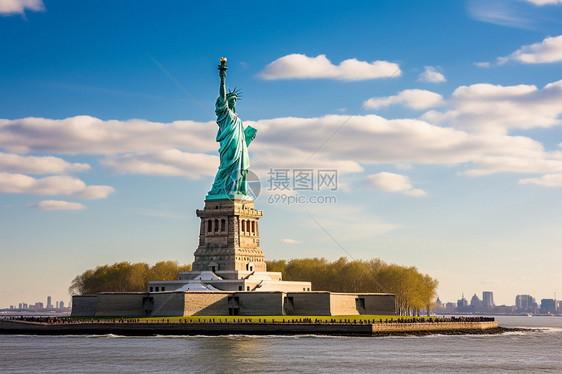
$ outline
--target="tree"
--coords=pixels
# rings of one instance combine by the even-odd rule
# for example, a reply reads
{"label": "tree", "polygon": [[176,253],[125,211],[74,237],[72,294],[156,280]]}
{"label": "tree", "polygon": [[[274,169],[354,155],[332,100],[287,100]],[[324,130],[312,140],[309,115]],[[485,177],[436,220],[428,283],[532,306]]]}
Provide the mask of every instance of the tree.
{"label": "tree", "polygon": [[192,265],[184,265],[180,266],[177,262],[169,261],[164,261],[158,263],[151,267],[145,263],[138,263],[132,264],[128,262],[122,262],[111,265],[107,265],[99,266],[94,269],[90,269],[79,275],[74,278],[69,288],[69,294],[74,295],[95,294],[101,292],[140,292],[148,290],[148,280],[158,280],[177,279],[178,271],[189,271]]}
{"label": "tree", "polygon": [[282,272],[284,280],[293,281],[311,281],[314,290],[323,290],[335,292],[386,292],[395,294],[398,311],[400,315],[420,314],[422,308],[429,311],[435,297],[438,281],[427,275],[421,274],[416,267],[406,267],[394,264],[388,264],[377,258],[366,261],[362,260],[349,261],[343,257],[335,261],[330,262],[324,258],[312,258],[285,260],[275,260],[267,262],[268,270]]}

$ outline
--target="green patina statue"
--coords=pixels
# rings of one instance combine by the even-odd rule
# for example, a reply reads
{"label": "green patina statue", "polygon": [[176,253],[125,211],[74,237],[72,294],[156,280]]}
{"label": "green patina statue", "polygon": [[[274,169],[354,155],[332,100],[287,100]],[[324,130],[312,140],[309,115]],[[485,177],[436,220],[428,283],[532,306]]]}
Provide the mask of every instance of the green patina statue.
{"label": "green patina statue", "polygon": [[215,111],[217,118],[218,129],[216,141],[220,143],[220,164],[211,190],[208,194],[207,199],[235,198],[252,199],[247,193],[247,187],[246,176],[250,164],[248,152],[248,146],[255,137],[257,130],[250,126],[244,127],[242,121],[236,113],[235,108],[236,103],[240,96],[240,92],[235,89],[227,93],[225,84],[227,67],[226,62],[226,58],[221,58],[221,63],[218,67],[220,79],[219,97],[216,102]]}

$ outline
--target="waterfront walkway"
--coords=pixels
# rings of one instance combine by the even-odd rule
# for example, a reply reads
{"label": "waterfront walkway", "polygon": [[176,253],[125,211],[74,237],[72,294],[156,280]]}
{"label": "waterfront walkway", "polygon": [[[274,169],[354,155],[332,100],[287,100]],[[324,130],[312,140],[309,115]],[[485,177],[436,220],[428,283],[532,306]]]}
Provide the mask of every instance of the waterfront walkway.
{"label": "waterfront walkway", "polygon": [[187,319],[127,319],[123,318],[111,319],[23,318],[0,319],[0,334],[85,335],[98,335],[109,334],[133,336],[172,335],[225,335],[234,334],[257,335],[288,335],[309,334],[332,335],[424,335],[433,333],[450,334],[483,333],[497,333],[505,331],[492,318],[482,317],[420,318],[409,317],[392,320],[373,319],[355,320],[333,318],[325,321],[312,318],[287,318],[281,321],[269,318],[258,318],[258,321],[242,318],[224,320],[220,317],[212,317],[202,318],[195,321]]}

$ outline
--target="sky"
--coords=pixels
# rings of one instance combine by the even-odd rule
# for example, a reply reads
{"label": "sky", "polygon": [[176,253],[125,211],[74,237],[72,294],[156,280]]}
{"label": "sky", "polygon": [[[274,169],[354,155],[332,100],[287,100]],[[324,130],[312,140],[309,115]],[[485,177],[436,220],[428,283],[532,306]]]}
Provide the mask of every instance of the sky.
{"label": "sky", "polygon": [[517,294],[529,294],[540,300],[562,294],[562,0],[374,1],[283,1],[261,2],[0,0],[0,307],[53,299],[69,302],[68,287],[75,276],[96,266],[123,261],[154,263],[165,260],[192,263],[200,226],[194,210],[202,208],[219,164],[214,105],[219,89],[217,66],[221,57],[228,58],[227,86],[244,91],[236,109],[243,122],[259,130],[250,148],[251,168],[262,185],[254,205],[265,212],[260,222],[261,244],[268,260],[313,257],[360,259],[379,258],[387,262],[413,267],[438,279],[440,300],[447,302],[493,290],[496,304],[513,305]]}

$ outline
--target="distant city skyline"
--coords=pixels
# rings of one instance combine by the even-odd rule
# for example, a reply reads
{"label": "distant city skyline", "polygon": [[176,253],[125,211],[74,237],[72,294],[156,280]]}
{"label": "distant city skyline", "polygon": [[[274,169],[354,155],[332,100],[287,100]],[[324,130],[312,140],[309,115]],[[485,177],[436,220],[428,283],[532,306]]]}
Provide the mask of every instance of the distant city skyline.
{"label": "distant city skyline", "polygon": [[[439,280],[438,295],[446,301],[486,290],[493,290],[495,305],[511,305],[516,295],[531,295],[540,301],[562,293],[562,197],[562,4],[533,0],[493,1],[355,1],[351,2],[289,1],[273,4],[254,1],[240,3],[167,1],[165,6],[150,1],[76,2],[0,0],[0,255],[0,303],[7,306],[49,295],[55,300],[69,301],[68,288],[75,276],[97,266],[124,261],[154,264],[165,259],[190,264],[197,246],[199,223],[194,210],[201,209],[218,167],[214,104],[218,94],[217,64],[222,56],[228,58],[228,88],[240,87],[244,94],[236,109],[245,123],[258,130],[250,150],[251,167],[263,186],[254,206],[265,212],[260,222],[261,245],[267,260],[311,257],[371,259],[413,267]],[[337,188],[285,191],[282,199],[268,185],[269,170],[337,170]],[[288,205],[288,196],[299,196],[305,200]]]}
{"label": "distant city skyline", "polygon": [[21,302],[4,307],[0,307],[0,309],[11,309],[9,310],[16,309],[33,310],[42,309],[54,309],[65,308],[67,304],[64,300],[56,301],[56,304],[54,305],[51,303],[52,297],[47,295],[46,299],[46,303],[39,301],[33,303],[29,303]]}
{"label": "distant city skyline", "polygon": [[530,295],[516,295],[514,304],[509,305],[496,305],[493,301],[493,292],[489,291],[483,291],[481,300],[476,293],[468,300],[463,293],[460,299],[455,302],[441,300],[439,297],[432,312],[436,314],[481,314],[504,315],[510,315],[532,314],[545,315],[549,314],[554,315],[558,315],[562,314],[562,301],[557,300],[555,295],[553,299],[542,299],[538,300]]}

